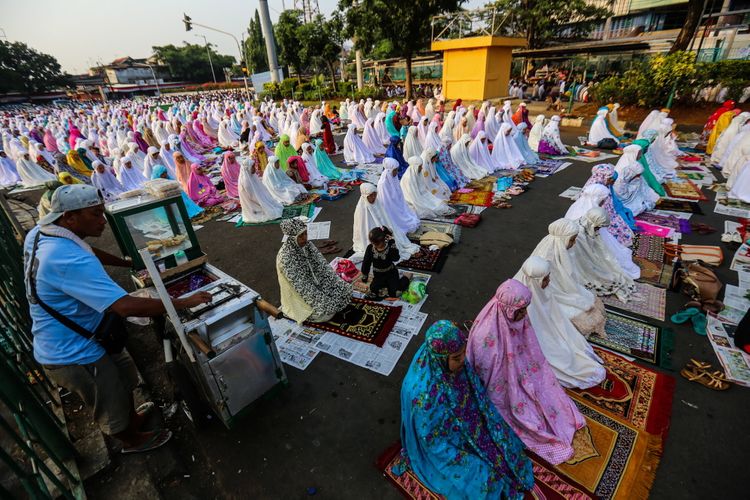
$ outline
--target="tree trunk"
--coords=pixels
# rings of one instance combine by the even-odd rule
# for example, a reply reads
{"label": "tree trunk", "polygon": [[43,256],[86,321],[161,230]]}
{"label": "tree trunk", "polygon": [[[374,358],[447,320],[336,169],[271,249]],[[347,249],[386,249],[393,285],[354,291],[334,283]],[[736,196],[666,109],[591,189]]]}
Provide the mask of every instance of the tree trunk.
{"label": "tree trunk", "polygon": [[406,83],[405,81],[406,89],[406,99],[407,101],[411,99],[412,91],[412,58],[411,54],[407,54],[405,58],[405,73]]}
{"label": "tree trunk", "polygon": [[330,61],[326,61],[331,75],[332,85],[333,92],[336,93],[337,91],[337,86],[335,73],[335,69],[333,65]]}
{"label": "tree trunk", "polygon": [[687,14],[685,22],[678,36],[670,50],[671,53],[688,49],[697,29],[699,28],[704,7],[704,0],[689,0],[687,8]]}

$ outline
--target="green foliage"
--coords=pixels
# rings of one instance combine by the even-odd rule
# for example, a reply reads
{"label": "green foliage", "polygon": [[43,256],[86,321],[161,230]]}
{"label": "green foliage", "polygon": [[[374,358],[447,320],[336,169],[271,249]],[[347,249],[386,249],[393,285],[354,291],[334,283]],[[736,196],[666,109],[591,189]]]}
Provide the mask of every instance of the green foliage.
{"label": "green foliage", "polygon": [[265,47],[265,41],[262,32],[258,10],[256,8],[254,17],[251,21],[247,30],[248,36],[245,41],[245,45],[248,62],[248,66],[252,73],[258,73],[268,71],[269,69]]}
{"label": "green foliage", "polygon": [[282,64],[290,66],[299,74],[302,72],[302,61],[300,55],[301,44],[298,38],[298,30],[303,26],[302,17],[302,11],[298,10],[285,10],[281,14],[274,28],[275,36],[279,52],[278,54]]}
{"label": "green foliage", "polygon": [[351,96],[354,91],[355,83],[350,81],[338,82],[338,89],[339,95],[346,96]]}
{"label": "green foliage", "polygon": [[[151,47],[155,54],[168,66],[173,77],[182,80],[198,82],[212,81],[212,76],[205,45],[185,43],[183,46],[168,45]],[[233,66],[236,59],[232,56],[219,54],[215,52],[211,44],[208,44],[213,65],[218,79],[224,74],[222,68]]]}
{"label": "green foliage", "polygon": [[[544,47],[551,41],[561,38],[577,38],[587,35],[596,24],[604,21],[611,13],[608,7],[599,7],[587,0],[499,0],[490,5],[512,14],[526,36],[528,48],[534,49]],[[610,6],[614,0],[605,0],[596,4]]]}
{"label": "green foliage", "polygon": [[0,92],[4,93],[11,92],[21,92],[27,94],[37,93],[68,85],[68,77],[61,72],[61,68],[57,60],[53,56],[39,52],[20,42],[0,42]]}
{"label": "green foliage", "polygon": [[714,63],[695,63],[695,55],[688,52],[676,52],[669,54],[657,55],[632,67],[622,75],[610,77],[592,87],[591,94],[594,101],[601,104],[613,101],[626,105],[634,105],[648,107],[656,107],[665,105],[673,88],[677,101],[688,102],[692,101],[695,93],[706,85],[720,83],[730,88],[728,98],[738,98],[750,78],[750,61],[722,61]]}

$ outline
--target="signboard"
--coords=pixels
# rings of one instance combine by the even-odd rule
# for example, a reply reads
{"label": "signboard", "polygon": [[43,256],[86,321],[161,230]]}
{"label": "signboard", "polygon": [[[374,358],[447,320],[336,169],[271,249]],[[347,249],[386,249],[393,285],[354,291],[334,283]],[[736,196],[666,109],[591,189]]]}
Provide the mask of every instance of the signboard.
{"label": "signboard", "polygon": [[635,11],[652,9],[665,6],[679,4],[683,3],[687,3],[687,0],[631,0],[630,11]]}
{"label": "signboard", "polygon": [[[270,70],[265,72],[252,74],[251,77],[252,82],[255,92],[259,92],[263,91],[263,85],[272,81],[271,78],[271,74]],[[280,68],[276,71],[278,71],[279,83],[284,79],[283,70],[284,69]]]}

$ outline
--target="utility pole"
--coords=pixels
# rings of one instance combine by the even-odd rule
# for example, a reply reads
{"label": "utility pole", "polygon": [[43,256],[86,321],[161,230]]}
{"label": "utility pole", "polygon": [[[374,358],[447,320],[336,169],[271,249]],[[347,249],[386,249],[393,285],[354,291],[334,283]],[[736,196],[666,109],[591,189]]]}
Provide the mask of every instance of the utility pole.
{"label": "utility pole", "polygon": [[362,57],[362,52],[358,48],[355,52],[356,66],[357,86],[358,90],[362,90],[364,86],[363,68]]}
{"label": "utility pole", "polygon": [[267,56],[272,82],[279,83],[278,70],[279,69],[276,51],[276,47],[272,24],[270,18],[269,9],[267,0],[259,0],[259,13],[261,24],[262,33],[264,37],[265,41]]}
{"label": "utility pole", "polygon": [[209,45],[205,36],[206,35],[195,34],[196,37],[203,38],[206,48],[209,63],[212,75],[213,81],[214,83],[218,83],[215,75],[214,68],[212,62]]}

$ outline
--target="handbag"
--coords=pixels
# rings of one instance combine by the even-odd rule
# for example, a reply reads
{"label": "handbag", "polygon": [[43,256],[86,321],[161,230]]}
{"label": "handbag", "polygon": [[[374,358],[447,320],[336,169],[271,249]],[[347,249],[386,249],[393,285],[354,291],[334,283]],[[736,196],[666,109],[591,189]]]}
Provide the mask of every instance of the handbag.
{"label": "handbag", "polygon": [[347,259],[342,259],[338,261],[335,271],[336,274],[345,281],[349,283],[353,282],[360,274],[360,271],[356,267],[352,261]]}
{"label": "handbag", "polygon": [[701,261],[707,264],[718,266],[723,262],[723,252],[721,248],[717,246],[689,245],[678,245],[669,243],[665,243],[664,248],[665,255],[668,263],[679,257],[683,262],[696,261]]}
{"label": "handbag", "polygon": [[675,271],[670,289],[673,291],[679,291],[689,296],[692,300],[691,305],[695,305],[699,307],[703,310],[709,310],[713,312],[720,312],[723,308],[723,304],[718,300],[718,296],[723,286],[723,284],[712,270],[701,261],[683,263],[679,260],[675,262]]}
{"label": "handbag", "polygon": [[127,332],[125,319],[110,310],[106,311],[95,331],[91,332],[60,313],[41,300],[36,290],[35,280],[31,274],[41,232],[37,232],[34,239],[31,255],[29,270],[30,275],[28,280],[32,297],[41,308],[51,316],[66,327],[83,337],[87,339],[92,339],[101,345],[108,354],[117,354],[121,352],[125,346],[127,338]]}
{"label": "handbag", "polygon": [[471,214],[463,213],[456,218],[453,222],[455,224],[460,225],[464,227],[469,227],[471,228],[476,227],[481,220],[481,215],[477,214]]}

